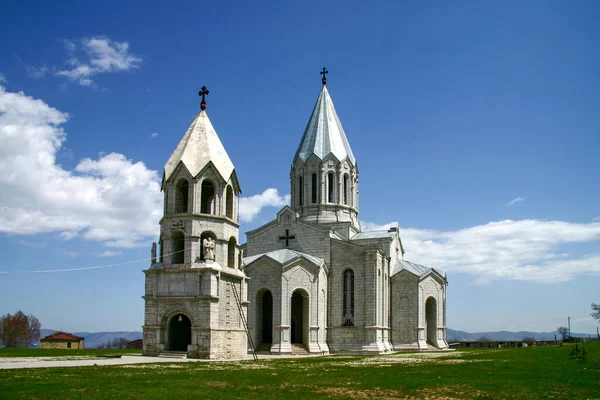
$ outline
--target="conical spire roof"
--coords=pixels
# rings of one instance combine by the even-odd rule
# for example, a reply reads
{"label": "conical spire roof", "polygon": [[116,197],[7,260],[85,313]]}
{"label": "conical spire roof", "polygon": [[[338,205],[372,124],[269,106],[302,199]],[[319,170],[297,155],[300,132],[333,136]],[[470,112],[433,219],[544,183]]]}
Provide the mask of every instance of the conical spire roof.
{"label": "conical spire roof", "polygon": [[347,159],[352,165],[356,165],[356,161],[353,154],[339,118],[335,110],[333,102],[325,85],[323,86],[305,130],[300,144],[294,158],[294,163],[299,158],[305,161],[314,153],[322,160],[331,153],[340,161]]}
{"label": "conical spire roof", "polygon": [[225,181],[228,181],[234,171],[234,166],[210,121],[206,113],[203,109],[196,117],[175,150],[170,157],[164,168],[163,183],[169,179],[177,167],[180,161],[184,164],[189,171],[191,175],[195,177],[210,161]]}

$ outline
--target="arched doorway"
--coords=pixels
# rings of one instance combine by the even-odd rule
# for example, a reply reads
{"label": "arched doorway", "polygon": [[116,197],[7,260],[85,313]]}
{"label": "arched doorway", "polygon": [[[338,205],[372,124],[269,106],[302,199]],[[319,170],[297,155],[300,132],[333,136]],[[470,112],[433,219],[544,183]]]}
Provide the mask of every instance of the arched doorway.
{"label": "arched doorway", "polygon": [[191,322],[189,318],[183,314],[177,314],[171,318],[168,325],[168,337],[169,351],[187,351],[187,347],[191,342]]}
{"label": "arched doorway", "polygon": [[426,328],[427,342],[433,346],[437,347],[437,303],[434,297],[429,297],[426,301],[425,307],[426,315]]}
{"label": "arched doorway", "polygon": [[272,293],[268,290],[266,290],[258,294],[257,304],[259,313],[258,313],[259,339],[260,344],[272,344],[273,318],[273,300]]}
{"label": "arched doorway", "polygon": [[308,308],[308,294],[303,290],[300,289],[293,292],[291,300],[291,343],[303,344],[308,337]]}

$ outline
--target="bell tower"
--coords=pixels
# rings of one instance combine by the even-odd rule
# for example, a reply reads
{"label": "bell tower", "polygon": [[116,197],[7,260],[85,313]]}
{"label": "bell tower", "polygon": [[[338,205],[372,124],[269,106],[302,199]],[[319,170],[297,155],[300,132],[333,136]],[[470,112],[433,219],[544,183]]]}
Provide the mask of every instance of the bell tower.
{"label": "bell tower", "polygon": [[350,238],[360,231],[358,216],[358,169],[357,164],[327,88],[327,68],[322,69],[322,89],[313,110],[292,163],[290,176],[291,182],[291,207],[299,213],[300,217],[309,221],[329,226],[334,230],[346,237]]}
{"label": "bell tower", "polygon": [[206,113],[206,97],[210,92],[203,86],[199,93],[202,98],[201,109],[165,165],[161,188],[164,193],[164,211],[160,221],[159,254],[157,258],[155,243],[152,248],[152,266],[146,271],[144,345],[144,355],[156,355],[167,350],[185,352],[191,357],[223,359],[245,356],[247,350],[246,332],[244,328],[247,309],[246,292],[246,275],[240,270],[241,258],[239,243],[238,202],[241,191],[234,167]]}

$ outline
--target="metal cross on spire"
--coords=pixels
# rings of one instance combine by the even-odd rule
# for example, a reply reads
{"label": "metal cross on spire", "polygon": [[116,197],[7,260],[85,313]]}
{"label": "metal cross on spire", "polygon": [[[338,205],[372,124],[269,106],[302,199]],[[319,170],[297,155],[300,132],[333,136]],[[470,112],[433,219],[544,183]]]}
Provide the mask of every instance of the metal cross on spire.
{"label": "metal cross on spire", "polygon": [[329,72],[324,66],[322,70],[320,73],[322,76],[322,84],[325,85],[326,85],[327,80],[326,76]]}
{"label": "metal cross on spire", "polygon": [[198,94],[200,96],[202,96],[202,100],[200,106],[201,106],[201,110],[205,110],[206,109],[206,105],[205,96],[209,94],[209,90],[207,90],[206,86],[202,86],[202,87]]}

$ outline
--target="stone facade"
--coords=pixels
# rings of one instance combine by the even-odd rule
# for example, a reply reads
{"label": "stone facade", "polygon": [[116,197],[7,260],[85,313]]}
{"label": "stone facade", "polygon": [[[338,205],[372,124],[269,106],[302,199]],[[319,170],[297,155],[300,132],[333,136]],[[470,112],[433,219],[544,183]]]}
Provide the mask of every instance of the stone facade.
{"label": "stone facade", "polygon": [[247,243],[239,246],[238,199],[240,188],[235,170],[204,111],[198,115],[165,166],[162,189],[164,193],[164,215],[160,222],[159,255],[154,245],[152,266],[146,272],[144,343],[144,355],[157,355],[164,351],[184,351],[190,356],[217,359],[240,358],[251,348],[246,335],[250,335],[255,348],[275,354],[290,354],[302,348],[310,353],[384,353],[393,350],[446,349],[446,276],[440,271],[406,261],[397,226],[384,231],[362,232],[358,218],[358,166],[327,90],[324,85],[291,166],[290,177],[291,204],[280,210],[274,220],[247,233]]}
{"label": "stone facade", "polygon": [[308,123],[292,165],[290,175],[292,205],[279,211],[275,220],[247,233],[247,242],[244,246],[243,270],[250,278],[248,286],[249,312],[248,326],[256,347],[274,354],[292,353],[295,342],[311,353],[343,352],[362,353],[383,353],[393,350],[420,350],[449,348],[445,338],[445,300],[447,281],[445,275],[434,269],[403,260],[404,251],[397,226],[386,231],[362,232],[358,220],[358,171],[357,164],[327,90],[324,85]]}
{"label": "stone facade", "polygon": [[247,278],[240,268],[241,257],[238,235],[238,198],[240,190],[235,171],[205,112],[201,111],[166,165],[162,189],[164,193],[164,215],[160,222],[159,255],[153,244],[151,268],[145,271],[145,313],[143,354],[154,356],[166,351],[181,351],[191,357],[217,359],[244,358],[247,351],[247,336],[243,321],[247,313]]}

